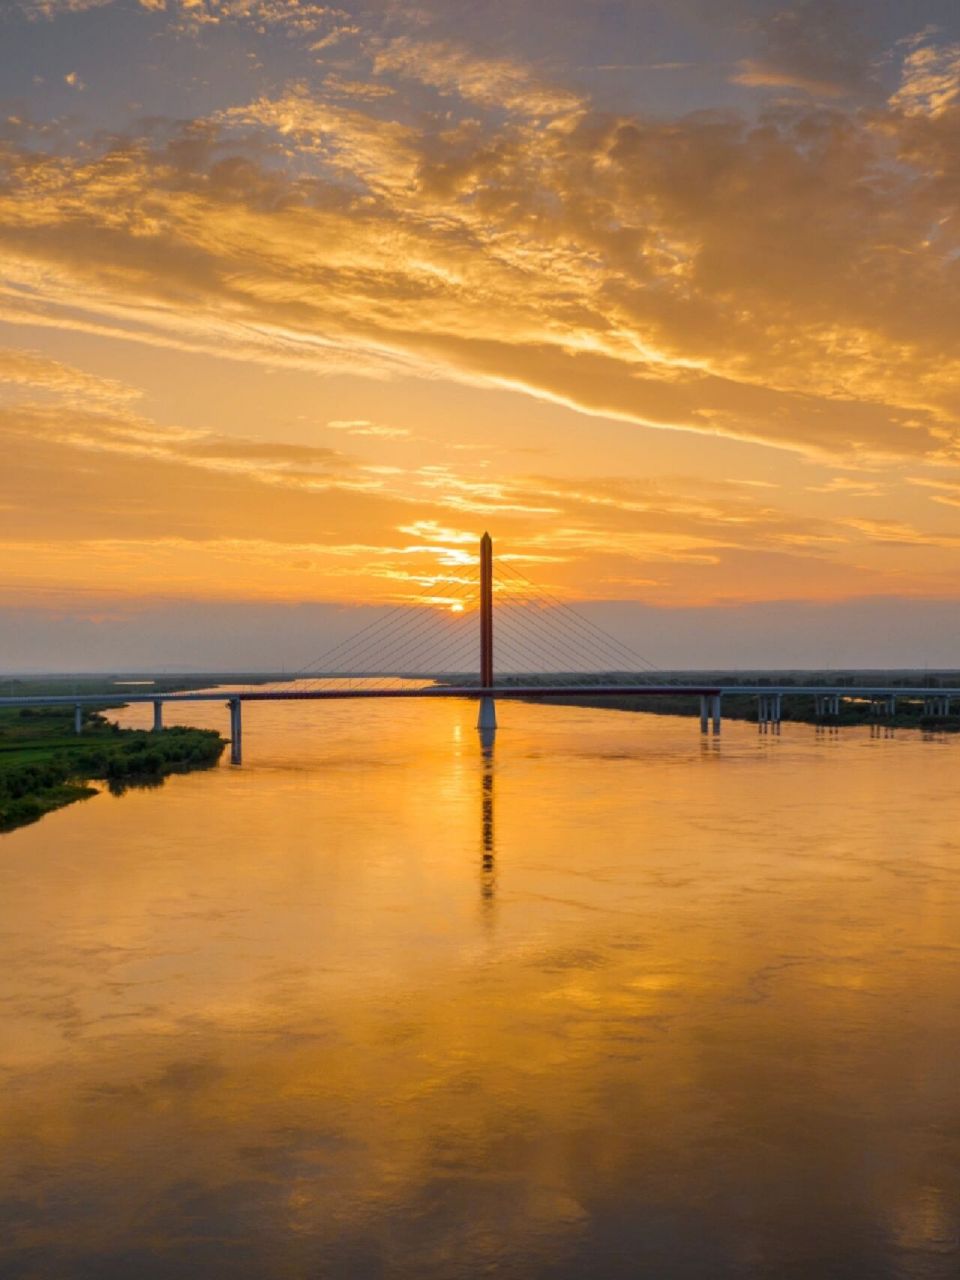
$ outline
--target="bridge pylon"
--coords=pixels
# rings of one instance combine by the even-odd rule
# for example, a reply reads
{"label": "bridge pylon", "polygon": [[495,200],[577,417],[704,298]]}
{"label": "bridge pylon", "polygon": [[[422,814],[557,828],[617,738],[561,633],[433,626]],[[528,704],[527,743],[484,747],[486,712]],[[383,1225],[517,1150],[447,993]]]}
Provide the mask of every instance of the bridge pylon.
{"label": "bridge pylon", "polygon": [[[494,685],[493,646],[493,545],[489,532],[484,532],[480,544],[480,684],[482,689],[492,689]],[[483,734],[494,732],[497,727],[495,700],[492,696],[482,696],[480,700],[477,728]]]}

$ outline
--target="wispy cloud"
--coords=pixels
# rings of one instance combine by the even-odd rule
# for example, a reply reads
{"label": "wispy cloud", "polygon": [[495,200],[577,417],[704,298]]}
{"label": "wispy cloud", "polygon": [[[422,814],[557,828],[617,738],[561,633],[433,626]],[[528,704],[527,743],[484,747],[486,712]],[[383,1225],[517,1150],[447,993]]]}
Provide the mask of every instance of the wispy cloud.
{"label": "wispy cloud", "polygon": [[578,110],[583,105],[578,95],[562,87],[549,85],[524,64],[507,58],[482,58],[456,42],[399,37],[376,54],[373,67],[378,74],[394,73],[483,106],[534,117],[554,116]]}
{"label": "wispy cloud", "polygon": [[581,67],[580,70],[591,70],[608,72],[631,71],[643,71],[648,70],[657,71],[689,70],[699,65],[693,62],[673,61],[671,62],[645,62],[623,63],[607,63]]}
{"label": "wispy cloud", "polygon": [[732,82],[743,86],[782,89],[786,88],[799,89],[814,96],[839,97],[850,91],[843,86],[829,81],[816,80],[797,72],[782,68],[773,67],[752,59],[743,59],[730,78]]}
{"label": "wispy cloud", "polygon": [[350,38],[360,35],[362,30],[359,26],[350,24],[340,24],[335,26],[320,39],[313,42],[310,46],[311,52],[317,53],[333,47]]}
{"label": "wispy cloud", "polygon": [[356,436],[389,439],[407,438],[411,433],[406,429],[376,423],[363,419],[356,420],[330,420],[326,424],[328,428]]}
{"label": "wispy cloud", "polygon": [[913,42],[903,62],[901,85],[890,101],[893,107],[901,109],[910,115],[922,115],[937,119],[960,105],[960,44],[937,44],[924,33]]}
{"label": "wispy cloud", "polygon": [[62,14],[79,13],[112,5],[116,0],[12,0],[12,9],[31,19],[52,19]]}
{"label": "wispy cloud", "polygon": [[18,349],[0,348],[0,395],[10,399],[19,393],[50,394],[60,403],[73,407],[95,405],[122,408],[137,401],[141,393],[136,389],[117,380],[100,377],[48,357],[39,352]]}
{"label": "wispy cloud", "polygon": [[[315,0],[129,0],[130,6],[151,14],[162,15],[187,28],[214,27],[230,23],[240,23],[262,31],[280,26],[300,35],[309,36],[325,28],[331,28],[331,44],[338,38],[337,33],[349,33],[360,29],[343,25],[349,14],[341,8],[320,3]],[[29,18],[51,20],[63,15],[79,13],[120,4],[122,0],[9,0],[14,9]]]}

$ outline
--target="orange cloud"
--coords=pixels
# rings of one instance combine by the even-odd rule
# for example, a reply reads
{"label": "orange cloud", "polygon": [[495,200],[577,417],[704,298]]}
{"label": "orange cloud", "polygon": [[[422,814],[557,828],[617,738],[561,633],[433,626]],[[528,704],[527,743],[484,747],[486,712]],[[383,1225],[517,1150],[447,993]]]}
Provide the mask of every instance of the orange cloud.
{"label": "orange cloud", "polygon": [[300,88],[221,112],[153,144],[135,139],[83,160],[7,147],[0,238],[9,267],[5,314],[108,327],[142,339],[378,374],[399,367],[521,389],[549,400],[646,424],[756,440],[820,453],[955,457],[960,365],[953,342],[953,228],[942,160],[899,113],[860,123],[843,113],[781,108],[760,127],[719,115],[667,122],[605,117],[580,110],[555,130],[532,129],[520,104],[507,122],[419,128]]}
{"label": "orange cloud", "polygon": [[773,88],[795,88],[816,96],[839,97],[844,95],[846,89],[834,83],[812,79],[801,74],[780,68],[766,66],[761,62],[746,58],[739,65],[739,69],[731,78],[733,83],[750,87]]}
{"label": "orange cloud", "polygon": [[960,105],[960,44],[941,46],[920,41],[916,43],[904,60],[901,86],[890,100],[892,106],[903,110],[909,115],[922,115],[934,118],[941,117]]}
{"label": "orange cloud", "polygon": [[578,111],[583,105],[581,98],[569,90],[545,84],[530,68],[515,60],[504,58],[483,58],[461,45],[451,41],[424,40],[404,36],[393,40],[374,57],[373,66],[376,74],[394,73],[471,102],[531,117],[555,116]]}
{"label": "orange cloud", "polygon": [[[956,344],[960,106],[953,98],[954,50],[927,35],[904,55],[902,88],[866,107],[778,102],[753,116],[715,110],[674,117],[605,111],[520,56],[484,55],[429,28],[364,34],[344,11],[281,0],[169,1],[171,23],[284,25],[306,53],[351,46],[331,71],[247,94],[187,123],[152,119],[128,135],[81,137],[76,123],[34,129],[22,114],[0,126],[0,316],[55,342],[107,340],[121,370],[118,341],[233,362],[235,367],[314,376],[317,406],[296,419],[318,424],[316,438],[285,439],[289,423],[266,390],[264,439],[243,439],[226,414],[211,430],[157,413],[137,386],[35,352],[0,351],[0,432],[12,460],[0,491],[7,581],[174,584],[181,591],[401,599],[426,576],[450,571],[481,527],[494,520],[510,554],[536,557],[561,594],[635,593],[660,601],[955,590],[957,542],[945,524],[953,490],[907,491],[902,470],[950,476],[960,460],[960,356]],[[767,48],[739,71],[757,83],[830,91],[865,83],[855,47],[814,47],[795,20],[770,26]],[[525,426],[488,448],[486,432],[456,421],[458,387],[520,393],[538,421],[563,424],[564,460],[557,460],[545,430],[537,441],[538,474],[518,471]],[[708,456],[702,477],[679,480],[635,460],[632,477],[594,440],[593,415],[620,448],[632,426],[659,428]],[[343,384],[400,385],[446,390],[444,413],[390,403],[338,403]],[[777,460],[738,487],[716,483],[718,440],[764,444]],[[878,493],[898,506],[890,520],[875,520]],[[728,442],[731,461],[761,452]],[[50,1],[34,17],[69,10]]]}

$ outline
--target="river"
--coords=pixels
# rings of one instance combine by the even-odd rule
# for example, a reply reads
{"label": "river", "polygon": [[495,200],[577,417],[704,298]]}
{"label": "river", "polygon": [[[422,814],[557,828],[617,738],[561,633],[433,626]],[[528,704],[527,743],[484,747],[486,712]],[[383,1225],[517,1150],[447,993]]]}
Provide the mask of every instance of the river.
{"label": "river", "polygon": [[[495,748],[482,750],[471,703],[428,701],[249,705],[244,714],[244,765],[171,778],[159,789],[100,795],[0,839],[0,1275],[35,1280],[455,1280],[489,1275],[514,1280],[956,1279],[960,1259],[960,739],[785,725],[780,738],[727,722],[721,740],[700,739],[695,721],[572,707],[502,705]],[[224,706],[181,707],[180,721],[227,730]],[[129,708],[120,721],[146,725],[149,709]]]}

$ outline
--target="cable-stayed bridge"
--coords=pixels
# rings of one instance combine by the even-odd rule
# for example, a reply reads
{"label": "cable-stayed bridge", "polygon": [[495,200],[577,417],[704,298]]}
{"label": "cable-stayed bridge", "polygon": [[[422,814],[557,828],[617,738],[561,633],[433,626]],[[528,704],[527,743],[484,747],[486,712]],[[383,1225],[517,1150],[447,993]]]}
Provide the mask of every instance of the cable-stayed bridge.
{"label": "cable-stayed bridge", "polygon": [[837,715],[843,698],[868,699],[877,711],[893,712],[897,698],[922,698],[928,715],[945,716],[960,690],[882,686],[710,685],[667,683],[656,665],[579,610],[531,581],[508,557],[495,561],[491,537],[484,533],[477,558],[465,555],[445,573],[432,578],[418,596],[378,613],[378,617],[281,681],[247,690],[140,693],[0,697],[0,706],[75,705],[75,731],[82,732],[84,705],[153,704],[153,728],[162,729],[164,704],[226,700],[230,711],[231,761],[242,763],[242,704],[266,701],[396,698],[468,698],[479,702],[478,729],[488,735],[496,730],[496,701],[503,699],[560,698],[699,698],[700,732],[720,734],[723,693],[756,696],[760,727],[779,728],[783,695],[811,695],[818,715]]}

